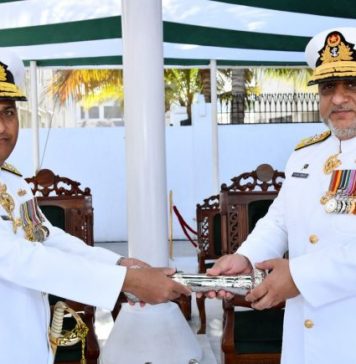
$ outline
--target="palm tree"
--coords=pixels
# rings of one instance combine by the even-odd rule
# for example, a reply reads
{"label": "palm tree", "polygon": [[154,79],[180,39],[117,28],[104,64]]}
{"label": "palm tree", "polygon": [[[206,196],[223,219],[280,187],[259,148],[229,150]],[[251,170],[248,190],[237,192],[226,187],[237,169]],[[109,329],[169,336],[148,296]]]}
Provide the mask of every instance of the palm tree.
{"label": "palm tree", "polygon": [[[250,93],[259,93],[261,80],[263,84],[267,79],[279,79],[293,82],[294,88],[296,90],[302,90],[302,92],[314,92],[315,89],[306,87],[312,71],[306,68],[301,69],[297,68],[251,68],[249,69],[232,69],[231,74],[232,87],[231,104],[231,123],[244,123],[246,102],[247,104],[246,95]],[[252,83],[254,80],[255,86]]]}
{"label": "palm tree", "polygon": [[119,101],[122,105],[123,97],[123,79],[122,70],[102,70],[88,69],[86,70],[59,70],[54,73],[53,81],[48,87],[47,91],[54,95],[56,102],[61,106],[65,105],[67,101],[71,98],[81,103],[87,109],[104,101],[111,100]]}
{"label": "palm tree", "polygon": [[202,89],[202,84],[198,68],[193,68],[191,69],[167,69],[164,71],[165,79],[165,100],[166,110],[169,109],[171,104],[177,102],[180,106],[184,106],[187,108],[187,112],[188,118],[187,123],[191,125],[191,110],[194,97],[195,93],[200,93]]}
{"label": "palm tree", "polygon": [[245,107],[246,86],[247,73],[245,69],[232,69],[231,73],[232,91],[231,117],[231,124],[240,124],[244,123]]}
{"label": "palm tree", "polygon": [[312,89],[307,86],[309,79],[312,74],[312,70],[308,68],[258,68],[255,72],[255,77],[258,83],[259,81],[265,79],[282,79],[293,82],[294,89],[295,91],[299,90],[301,92],[312,92],[316,89]]}
{"label": "palm tree", "polygon": [[[89,108],[102,102],[109,100],[119,101],[121,108],[123,105],[123,78],[121,70],[60,70],[55,72],[53,81],[46,90],[54,96],[57,103],[62,107],[71,98],[82,103],[85,108]],[[191,108],[195,94],[201,92],[202,88],[201,78],[198,69],[168,69],[164,71],[165,79],[165,111],[169,110],[172,103],[176,103],[187,108],[188,119],[188,123],[191,124]]]}
{"label": "palm tree", "polygon": [[204,99],[206,103],[210,103],[211,101],[211,73],[210,69],[199,69],[199,74],[201,82],[202,87],[201,92],[204,95]]}
{"label": "palm tree", "polygon": [[235,124],[239,124],[244,123],[245,107],[246,107],[245,103],[246,95],[254,92],[258,91],[258,86],[257,88],[251,84],[254,74],[252,69],[248,68],[238,68],[236,69],[228,69],[219,71],[225,78],[229,78],[231,81],[231,91],[220,93],[219,96],[220,100],[224,101],[231,105],[230,119],[230,123]]}

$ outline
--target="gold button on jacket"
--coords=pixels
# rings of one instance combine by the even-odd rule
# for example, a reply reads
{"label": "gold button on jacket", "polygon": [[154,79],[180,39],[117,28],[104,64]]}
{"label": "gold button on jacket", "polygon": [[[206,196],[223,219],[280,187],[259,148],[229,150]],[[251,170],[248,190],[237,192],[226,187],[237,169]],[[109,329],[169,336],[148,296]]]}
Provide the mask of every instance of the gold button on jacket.
{"label": "gold button on jacket", "polygon": [[319,240],[318,236],[314,234],[312,234],[311,236],[310,234],[309,240],[311,244],[316,244]]}
{"label": "gold button on jacket", "polygon": [[314,325],[313,321],[308,319],[309,320],[305,320],[304,325],[305,327],[309,329],[313,327]]}

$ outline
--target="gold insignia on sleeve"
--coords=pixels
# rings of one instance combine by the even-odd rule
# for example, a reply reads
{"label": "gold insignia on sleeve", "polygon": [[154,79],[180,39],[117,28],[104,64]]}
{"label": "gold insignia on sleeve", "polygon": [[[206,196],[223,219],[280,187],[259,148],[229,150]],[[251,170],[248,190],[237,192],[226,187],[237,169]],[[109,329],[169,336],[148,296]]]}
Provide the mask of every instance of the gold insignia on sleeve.
{"label": "gold insignia on sleeve", "polygon": [[316,135],[312,137],[306,138],[301,140],[295,148],[295,152],[296,151],[305,147],[321,142],[327,139],[331,135],[331,131],[326,131],[318,135]]}
{"label": "gold insignia on sleeve", "polygon": [[15,167],[8,163],[4,163],[0,168],[5,171],[12,173],[18,176],[22,177],[21,171],[20,173]]}

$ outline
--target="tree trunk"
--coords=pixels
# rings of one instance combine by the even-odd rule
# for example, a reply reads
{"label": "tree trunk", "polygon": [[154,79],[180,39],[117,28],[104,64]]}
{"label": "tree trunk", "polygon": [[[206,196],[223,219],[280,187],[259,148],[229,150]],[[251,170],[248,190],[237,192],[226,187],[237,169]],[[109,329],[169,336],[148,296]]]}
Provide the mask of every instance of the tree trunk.
{"label": "tree trunk", "polygon": [[231,116],[230,120],[231,124],[244,124],[245,108],[245,98],[246,94],[245,79],[245,69],[232,69],[232,91],[231,112]]}
{"label": "tree trunk", "polygon": [[210,69],[200,69],[199,71],[202,87],[202,94],[204,95],[204,99],[206,103],[210,103],[211,101],[211,76]]}

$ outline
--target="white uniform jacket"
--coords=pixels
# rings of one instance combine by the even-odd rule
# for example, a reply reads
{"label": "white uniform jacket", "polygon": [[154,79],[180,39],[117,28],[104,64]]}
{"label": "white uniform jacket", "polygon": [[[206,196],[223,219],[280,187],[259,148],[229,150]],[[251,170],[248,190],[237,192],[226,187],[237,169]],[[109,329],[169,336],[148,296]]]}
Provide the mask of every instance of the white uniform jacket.
{"label": "white uniform jacket", "polygon": [[[49,230],[49,237],[42,243],[26,241],[23,229],[18,227],[16,233],[5,209],[0,205],[0,358],[0,362],[5,364],[45,364],[53,362],[48,342],[49,308],[47,293],[108,309],[112,309],[120,292],[126,272],[126,268],[115,265],[120,256],[105,249],[89,247],[80,240],[54,227],[47,220],[44,224]],[[0,183],[14,199],[14,218],[19,218],[20,205],[33,197],[31,190],[25,181],[21,177],[0,168]]]}
{"label": "white uniform jacket", "polygon": [[[340,142],[337,138],[331,136],[322,142],[308,146],[293,153],[286,166],[286,179],[280,192],[266,216],[257,223],[256,227],[238,251],[249,258],[252,264],[266,260],[282,256],[285,251],[289,250],[291,274],[301,294],[287,301],[283,335],[282,364],[347,364],[356,363],[356,214],[327,213],[319,200],[329,188],[331,175],[323,172],[324,163],[330,156],[341,151],[338,158],[342,163],[337,169],[356,169],[356,138]],[[307,178],[293,177],[293,172],[300,172],[308,174]]]}

